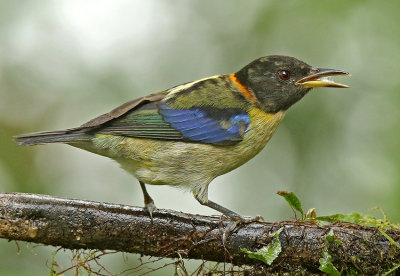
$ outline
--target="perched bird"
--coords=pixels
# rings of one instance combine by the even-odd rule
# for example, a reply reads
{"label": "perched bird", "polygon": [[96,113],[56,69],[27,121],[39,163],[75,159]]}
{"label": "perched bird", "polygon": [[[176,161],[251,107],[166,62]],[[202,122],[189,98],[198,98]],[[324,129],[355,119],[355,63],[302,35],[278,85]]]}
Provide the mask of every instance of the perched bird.
{"label": "perched bird", "polygon": [[220,212],[236,221],[248,221],[244,217],[208,199],[208,185],[214,178],[231,171],[247,162],[262,150],[274,133],[289,107],[298,101],[314,87],[339,87],[344,88],[348,86],[330,81],[325,77],[349,74],[340,70],[315,68],[293,57],[275,55],[258,58],[235,73],[210,77],[184,84],[128,102],[78,127],[65,130],[33,133],[18,136],[14,139],[21,145],[30,145],[54,143],[63,143],[114,159],[127,171],[138,179],[143,193],[145,206],[151,215],[155,207],[153,200],[146,190],[145,184],[160,185],[169,185],[189,189],[198,202]]}

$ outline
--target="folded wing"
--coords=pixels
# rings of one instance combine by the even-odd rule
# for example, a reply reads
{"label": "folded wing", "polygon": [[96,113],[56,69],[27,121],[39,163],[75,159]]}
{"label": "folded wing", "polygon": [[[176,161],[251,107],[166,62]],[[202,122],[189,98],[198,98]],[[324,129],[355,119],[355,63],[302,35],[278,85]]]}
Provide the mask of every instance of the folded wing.
{"label": "folded wing", "polygon": [[250,119],[246,113],[238,109],[220,109],[206,106],[198,107],[193,107],[186,109],[175,109],[160,101],[147,104],[117,119],[115,119],[106,126],[97,130],[97,133],[131,137],[194,142],[212,144],[232,144],[241,141],[250,123]]}

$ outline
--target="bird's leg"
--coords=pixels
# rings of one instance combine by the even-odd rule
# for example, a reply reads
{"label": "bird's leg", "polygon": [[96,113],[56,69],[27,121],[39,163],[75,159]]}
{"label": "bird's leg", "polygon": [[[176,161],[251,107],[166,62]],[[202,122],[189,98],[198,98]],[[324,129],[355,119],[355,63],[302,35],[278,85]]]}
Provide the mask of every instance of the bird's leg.
{"label": "bird's leg", "polygon": [[147,191],[144,183],[140,181],[139,182],[143,193],[144,199],[145,208],[149,211],[150,216],[152,220],[152,214],[156,207],[153,200]]}
{"label": "bird's leg", "polygon": [[203,202],[199,201],[201,204],[209,207],[220,212],[225,215],[233,219],[239,221],[244,220],[246,219],[237,213],[218,204],[210,200],[206,200],[208,201],[201,203]]}
{"label": "bird's leg", "polygon": [[196,191],[193,192],[194,196],[199,203],[205,206],[207,206],[231,218],[232,220],[227,226],[224,230],[223,237],[223,242],[225,242],[227,238],[237,226],[238,224],[243,223],[249,223],[259,221],[264,219],[260,216],[250,217],[244,217],[235,212],[216,203],[208,199],[208,187],[204,187],[200,192],[196,193]]}

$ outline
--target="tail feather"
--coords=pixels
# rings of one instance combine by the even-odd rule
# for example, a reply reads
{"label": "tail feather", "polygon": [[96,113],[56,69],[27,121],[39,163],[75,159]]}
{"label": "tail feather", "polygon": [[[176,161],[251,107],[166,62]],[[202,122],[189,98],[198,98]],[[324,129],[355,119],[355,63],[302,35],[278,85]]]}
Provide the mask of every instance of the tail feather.
{"label": "tail feather", "polygon": [[76,132],[69,130],[63,130],[59,131],[50,131],[31,133],[24,134],[17,136],[13,137],[16,142],[21,146],[36,145],[40,144],[57,143],[73,143],[88,142],[92,137],[92,135],[82,132]]}

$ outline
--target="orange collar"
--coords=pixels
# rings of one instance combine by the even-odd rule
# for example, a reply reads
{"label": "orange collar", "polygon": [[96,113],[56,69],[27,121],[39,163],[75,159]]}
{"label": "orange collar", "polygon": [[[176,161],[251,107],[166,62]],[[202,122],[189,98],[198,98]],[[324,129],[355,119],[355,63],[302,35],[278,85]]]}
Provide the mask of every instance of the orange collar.
{"label": "orange collar", "polygon": [[256,96],[243,85],[237,78],[235,74],[236,73],[233,73],[229,75],[229,76],[233,83],[238,87],[241,92],[245,97],[247,99],[251,102],[256,102],[257,100]]}

